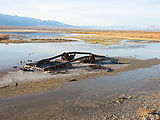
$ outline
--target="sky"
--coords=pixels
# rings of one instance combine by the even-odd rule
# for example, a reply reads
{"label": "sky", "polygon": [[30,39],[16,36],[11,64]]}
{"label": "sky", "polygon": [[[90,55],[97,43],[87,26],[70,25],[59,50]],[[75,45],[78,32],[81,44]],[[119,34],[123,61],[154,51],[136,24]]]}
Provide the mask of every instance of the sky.
{"label": "sky", "polygon": [[18,15],[19,16],[38,18],[44,20],[54,20],[62,22],[68,24],[72,25],[99,26],[136,26],[141,27],[146,26],[159,25],[160,27],[160,0],[0,0],[0,14]]}

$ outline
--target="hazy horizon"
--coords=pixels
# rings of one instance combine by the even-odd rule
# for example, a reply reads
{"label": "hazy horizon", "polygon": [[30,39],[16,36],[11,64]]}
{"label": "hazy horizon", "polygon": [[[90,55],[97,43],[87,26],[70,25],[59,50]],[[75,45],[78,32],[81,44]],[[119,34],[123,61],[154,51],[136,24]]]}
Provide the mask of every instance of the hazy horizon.
{"label": "hazy horizon", "polygon": [[131,26],[136,27],[140,26],[143,27],[155,25],[159,26],[160,24],[160,12],[159,14],[160,8],[160,1],[156,0],[111,0],[113,1],[107,0],[81,0],[77,1],[73,0],[66,0],[68,1],[62,0],[57,1],[55,0],[34,0],[30,1],[22,0],[1,0],[0,3],[1,5],[0,10],[0,14],[16,15],[19,16],[36,18],[44,20],[53,20],[62,22],[66,24],[74,25],[79,26],[83,25],[84,26]]}

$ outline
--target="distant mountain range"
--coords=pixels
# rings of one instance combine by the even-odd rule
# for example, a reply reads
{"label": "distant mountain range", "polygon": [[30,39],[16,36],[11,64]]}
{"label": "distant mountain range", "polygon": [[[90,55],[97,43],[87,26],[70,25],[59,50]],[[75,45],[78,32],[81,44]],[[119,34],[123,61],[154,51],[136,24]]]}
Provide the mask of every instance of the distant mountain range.
{"label": "distant mountain range", "polygon": [[34,18],[26,17],[14,16],[10,15],[0,14],[0,25],[7,26],[19,26],[23,27],[34,26],[54,26],[69,27],[73,27],[73,26],[66,24],[56,21],[52,20],[42,20]]}
{"label": "distant mountain range", "polygon": [[63,22],[60,22],[52,20],[42,20],[34,18],[28,17],[14,16],[10,15],[0,14],[0,26],[5,26],[22,27],[30,27],[47,28],[58,27],[63,28],[68,27],[66,28],[82,29],[90,29],[107,30],[140,30],[144,31],[142,30],[149,31],[160,31],[160,26],[154,25],[156,26],[140,27],[123,26],[74,26],[62,23]]}

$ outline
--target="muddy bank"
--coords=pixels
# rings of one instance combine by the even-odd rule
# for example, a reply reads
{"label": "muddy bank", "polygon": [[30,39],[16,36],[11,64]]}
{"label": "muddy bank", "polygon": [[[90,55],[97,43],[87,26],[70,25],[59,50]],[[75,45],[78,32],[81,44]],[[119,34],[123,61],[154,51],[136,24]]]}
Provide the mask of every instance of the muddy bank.
{"label": "muddy bank", "polygon": [[93,79],[86,80],[79,82],[75,82],[65,85],[64,87],[58,88],[52,91],[38,93],[4,99],[0,99],[0,120],[11,120],[9,119],[18,120],[24,120],[28,119],[35,120],[44,120],[46,119],[51,120],[64,120],[62,119],[71,120],[132,120],[142,120],[146,119],[151,120],[159,120],[159,114],[160,110],[159,105],[160,105],[159,100],[160,95],[159,94],[160,89],[159,88],[160,82],[158,79],[160,78],[159,69],[160,71],[160,66],[158,65],[147,68],[142,68],[116,74],[117,75],[104,76]]}
{"label": "muddy bank", "polygon": [[[160,60],[158,59],[141,60],[124,58],[118,58],[122,64],[108,64],[107,66],[115,70],[112,72],[107,72],[103,70],[89,71],[84,69],[72,70],[68,73],[64,72],[60,72],[56,74],[40,73],[42,72],[35,73],[29,72],[15,71],[11,71],[7,73],[0,74],[1,76],[1,86],[2,84],[7,87],[0,89],[0,98],[4,98],[12,96],[16,96],[26,94],[38,92],[51,90],[55,88],[59,87],[66,83],[76,81],[93,78],[106,75],[113,75],[119,73],[117,72],[122,72],[139,68],[146,68],[151,66],[156,65],[160,63]],[[7,80],[9,84],[9,86],[7,86],[6,82]],[[3,84],[4,79],[5,81]]]}
{"label": "muddy bank", "polygon": [[34,38],[36,39],[22,40],[0,40],[0,43],[6,43],[4,44],[14,43],[18,43],[16,44],[21,43],[44,43],[57,42],[68,42],[77,41],[73,39],[67,39],[59,38],[45,39],[38,39]]}

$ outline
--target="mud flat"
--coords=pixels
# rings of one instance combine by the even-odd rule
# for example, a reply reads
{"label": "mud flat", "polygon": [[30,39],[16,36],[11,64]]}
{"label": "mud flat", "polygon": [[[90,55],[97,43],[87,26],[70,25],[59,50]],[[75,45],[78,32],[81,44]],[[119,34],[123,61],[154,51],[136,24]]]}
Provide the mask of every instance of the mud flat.
{"label": "mud flat", "polygon": [[[2,78],[12,77],[12,79],[19,78],[18,74],[23,75],[23,79],[30,79],[30,81],[32,77],[32,82],[27,82],[20,84],[17,86],[11,86],[0,90],[1,99],[0,100],[0,120],[11,120],[9,119],[22,120],[28,119],[35,120],[42,120],[46,119],[51,120],[60,119],[73,120],[89,120],[93,119],[102,120],[127,120],[131,119],[136,120],[142,120],[146,119],[150,120],[152,118],[155,120],[159,120],[159,114],[160,110],[159,105],[160,105],[159,100],[159,88],[160,82],[159,80],[160,76],[159,72],[160,68],[159,66],[160,60],[158,59],[142,60],[119,58],[125,64],[109,65],[111,67],[116,69],[115,71],[110,73],[102,71],[100,72],[92,72],[90,73],[85,71],[85,73],[80,72],[82,75],[77,75],[73,74],[68,76],[60,73],[58,78],[55,77],[46,79],[47,75],[44,76],[40,73],[29,73],[17,71],[12,71],[5,74],[1,74]],[[18,94],[23,96],[13,97],[8,96],[17,96]],[[22,95],[22,94],[33,93],[35,94]],[[35,74],[39,76],[36,79]],[[35,77],[35,81],[33,80],[33,76]],[[42,75],[41,77],[38,75]]]}
{"label": "mud flat", "polygon": [[4,44],[13,43],[41,43],[54,42],[66,42],[77,41],[73,39],[69,39],[57,38],[51,38],[53,39],[50,38],[48,39],[36,39],[22,40],[0,40],[0,43],[6,43]]}
{"label": "mud flat", "polygon": [[117,72],[122,72],[139,68],[144,68],[159,64],[160,62],[160,60],[158,59],[140,60],[136,59],[122,58],[118,58],[122,64],[109,64],[106,66],[115,70],[112,72],[108,72],[105,70],[98,69],[96,70],[86,69],[85,67],[81,67],[77,69],[71,69],[67,71],[65,69],[63,72],[63,70],[56,73],[52,73],[32,72],[26,72],[19,70],[12,70],[6,73],[7,72],[1,72],[0,76],[0,87],[1,85],[0,94],[0,98],[4,98],[12,96],[16,96],[25,94],[51,90],[55,88],[59,87],[66,83],[76,81],[93,78],[100,76],[113,75],[119,73]]}

